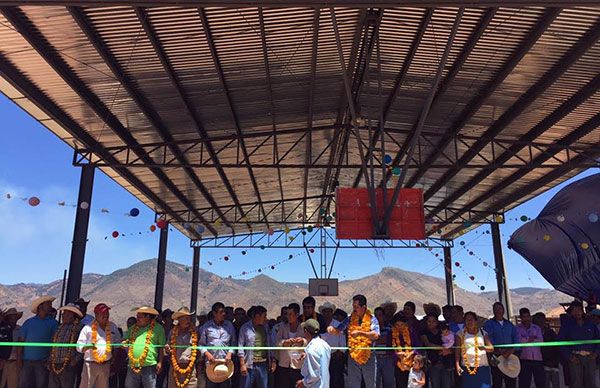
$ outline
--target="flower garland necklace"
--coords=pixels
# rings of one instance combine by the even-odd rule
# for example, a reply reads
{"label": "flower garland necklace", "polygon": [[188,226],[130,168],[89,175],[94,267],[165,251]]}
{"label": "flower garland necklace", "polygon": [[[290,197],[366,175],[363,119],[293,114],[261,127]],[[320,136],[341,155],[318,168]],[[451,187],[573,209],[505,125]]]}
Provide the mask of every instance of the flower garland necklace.
{"label": "flower garland necklace", "polygon": [[[146,338],[144,346],[142,353],[138,358],[134,357],[134,343],[137,337],[137,333],[139,329],[137,325],[133,327],[129,340],[129,345],[128,356],[131,362],[130,366],[133,372],[139,374],[147,357],[152,339],[153,335],[153,331],[155,326],[156,321],[153,319],[148,330],[146,334]],[[135,366],[137,363],[137,367]]]}
{"label": "flower garland necklace", "polygon": [[473,341],[473,347],[475,348],[474,363],[473,367],[470,367],[469,365],[466,346],[467,347],[465,340],[466,332],[462,336],[462,341],[461,348],[463,361],[466,371],[467,369],[468,374],[472,376],[477,374],[479,366],[479,350],[477,332],[474,334]]}
{"label": "flower garland necklace", "polygon": [[366,335],[361,335],[354,337],[349,334],[357,330],[365,332],[371,331],[371,323],[372,317],[371,313],[368,309],[363,316],[362,324],[359,325],[359,320],[357,315],[353,313],[348,328],[348,345],[350,349],[350,355],[358,364],[363,365],[367,363],[371,354],[370,345],[371,347],[371,341]]}
{"label": "flower garland necklace", "polygon": [[[171,351],[170,358],[173,369],[173,374],[175,382],[178,388],[186,387],[192,376],[197,356],[197,349],[198,339],[196,331],[190,328],[191,336],[191,350],[190,361],[185,369],[180,367],[177,358],[177,339],[179,332],[179,327],[178,325],[173,328],[170,341]],[[179,375],[183,375],[185,378],[181,383],[179,380]]]}
{"label": "flower garland necklace", "polygon": [[104,354],[100,355],[97,348],[95,346],[97,344],[98,334],[98,323],[95,318],[91,327],[92,329],[91,338],[93,346],[92,351],[92,356],[95,362],[101,364],[107,361],[108,357],[111,352],[111,334],[110,325],[108,321],[104,329],[106,338],[106,345]]}
{"label": "flower garland necklace", "polygon": [[[400,356],[396,364],[399,369],[403,371],[409,371],[412,367],[413,362],[414,354],[411,349],[411,340],[409,328],[406,323],[402,322],[398,329],[395,325],[392,329],[392,344],[394,348],[402,348],[401,350],[404,354]],[[400,336],[402,336],[402,341],[401,343]],[[403,341],[404,347],[402,344]]]}
{"label": "flower garland necklace", "polygon": [[[57,375],[61,375],[71,360],[73,348],[69,347],[66,355],[62,365],[58,369],[56,368],[57,362],[57,356],[58,348],[53,346],[50,356],[51,360],[50,365],[52,372]],[[75,329],[78,327],[73,323],[69,339],[69,343],[74,343],[76,339],[75,336],[76,336]],[[55,333],[52,340],[53,343],[57,343],[59,334],[62,330],[66,324],[62,323],[59,327]]]}

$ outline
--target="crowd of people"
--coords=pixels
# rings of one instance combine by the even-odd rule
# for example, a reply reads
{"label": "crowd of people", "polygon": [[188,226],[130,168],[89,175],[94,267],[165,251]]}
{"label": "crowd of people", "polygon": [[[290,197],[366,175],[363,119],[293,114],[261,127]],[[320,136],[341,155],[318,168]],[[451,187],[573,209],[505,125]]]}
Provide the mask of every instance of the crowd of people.
{"label": "crowd of people", "polygon": [[[355,295],[350,315],[327,301],[318,307],[313,297],[282,307],[276,319],[268,319],[266,307],[235,308],[216,302],[209,313],[199,315],[185,307],[160,312],[149,306],[138,307],[122,331],[110,318],[110,306],[98,302],[88,315],[88,302],[82,299],[58,308],[59,321],[55,318],[52,296],[41,297],[32,302],[31,311],[34,315],[19,326],[23,313],[14,308],[0,312],[0,388],[106,388],[111,387],[142,388],[252,388],[297,388],[301,387],[334,388],[418,388],[427,386],[433,388],[510,388],[551,387],[596,388],[596,377],[600,345],[591,340],[600,340],[600,311],[575,302],[570,305],[557,333],[549,325],[543,313],[532,314],[526,307],[519,310],[518,325],[506,319],[504,306],[496,302],[492,307],[493,317],[485,320],[457,305],[440,307],[432,303],[423,305],[425,316],[420,319],[415,315],[416,305],[408,301],[399,312],[397,303],[387,302],[371,310],[364,295]],[[564,372],[564,381],[558,378],[561,365]],[[27,346],[9,345],[14,342],[25,342]]]}

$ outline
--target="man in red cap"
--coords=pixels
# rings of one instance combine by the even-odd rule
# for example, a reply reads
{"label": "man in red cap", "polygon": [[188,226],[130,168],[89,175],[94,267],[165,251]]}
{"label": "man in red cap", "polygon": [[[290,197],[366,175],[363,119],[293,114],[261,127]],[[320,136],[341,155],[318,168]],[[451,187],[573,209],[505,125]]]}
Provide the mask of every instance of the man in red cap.
{"label": "man in red cap", "polygon": [[77,350],[84,354],[84,364],[81,379],[81,383],[80,388],[108,388],[110,375],[110,362],[113,350],[111,344],[120,343],[122,339],[117,327],[115,324],[109,321],[109,312],[110,308],[104,303],[99,303],[94,309],[95,319],[89,324],[84,326],[81,331],[79,336]]}

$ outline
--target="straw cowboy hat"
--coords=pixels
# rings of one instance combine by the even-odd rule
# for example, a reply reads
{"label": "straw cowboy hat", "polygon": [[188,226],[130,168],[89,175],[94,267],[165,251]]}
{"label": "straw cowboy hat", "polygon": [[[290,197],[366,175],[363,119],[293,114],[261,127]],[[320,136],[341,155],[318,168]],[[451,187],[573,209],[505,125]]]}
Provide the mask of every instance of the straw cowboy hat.
{"label": "straw cowboy hat", "polygon": [[500,356],[498,358],[498,367],[502,373],[511,378],[517,378],[521,370],[521,366],[519,358],[516,355],[512,354],[508,357]]}
{"label": "straw cowboy hat", "polygon": [[395,314],[396,310],[397,312],[398,307],[397,303],[388,300],[381,304],[380,307],[385,310],[386,307],[389,306],[393,308]]}
{"label": "straw cowboy hat", "polygon": [[332,310],[332,312],[336,310],[336,305],[327,301],[326,300],[323,305],[319,306],[318,310],[321,315],[323,311],[323,310],[330,309]]}
{"label": "straw cowboy hat", "polygon": [[224,382],[233,376],[234,370],[234,363],[230,360],[226,360],[220,359],[208,364],[206,368],[206,373],[207,377],[211,382],[216,383],[220,383]]}
{"label": "straw cowboy hat", "polygon": [[181,317],[188,316],[193,316],[194,314],[192,311],[191,313],[188,307],[182,307],[170,316],[173,321],[180,319]]}
{"label": "straw cowboy hat", "polygon": [[13,307],[11,308],[10,308],[1,314],[0,315],[2,315],[6,317],[14,315],[17,315],[19,320],[23,315],[23,313],[22,311],[18,311]]}
{"label": "straw cowboy hat", "polygon": [[46,295],[47,296],[43,296],[39,297],[32,302],[31,307],[31,311],[33,314],[37,314],[38,307],[42,304],[46,302],[53,302],[56,298],[52,296]]}
{"label": "straw cowboy hat", "polygon": [[70,303],[60,308],[59,307],[58,311],[69,311],[73,313],[80,318],[83,318],[83,314],[77,305],[73,303]]}
{"label": "straw cowboy hat", "polygon": [[147,306],[142,306],[132,310],[134,312],[137,314],[137,313],[148,314],[158,316],[159,314],[159,312],[154,308]]}
{"label": "straw cowboy hat", "polygon": [[426,303],[422,305],[425,312],[430,309],[435,310],[436,317],[441,315],[441,310],[440,306],[434,303]]}

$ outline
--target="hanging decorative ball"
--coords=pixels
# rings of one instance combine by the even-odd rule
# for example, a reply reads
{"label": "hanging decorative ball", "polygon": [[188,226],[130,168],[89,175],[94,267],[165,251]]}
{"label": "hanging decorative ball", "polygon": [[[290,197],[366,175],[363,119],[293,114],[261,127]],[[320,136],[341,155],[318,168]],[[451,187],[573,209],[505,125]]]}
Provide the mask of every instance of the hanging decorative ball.
{"label": "hanging decorative ball", "polygon": [[392,173],[394,176],[398,176],[400,175],[402,170],[401,169],[400,167],[395,167],[393,168],[392,169]]}
{"label": "hanging decorative ball", "polygon": [[229,257],[228,256],[224,256],[223,260],[224,258],[224,261],[229,261]]}
{"label": "hanging decorative ball", "polygon": [[528,221],[528,217],[526,215],[522,215],[520,218],[520,220],[524,222]]}
{"label": "hanging decorative ball", "polygon": [[259,274],[261,271],[262,273],[262,269],[258,269]]}
{"label": "hanging decorative ball", "polygon": [[164,229],[167,225],[167,224],[166,220],[162,219],[160,219],[156,222],[156,226],[161,229]]}
{"label": "hanging decorative ball", "polygon": [[476,278],[472,275],[468,277],[470,278],[469,279],[472,281],[476,280],[474,279]]}
{"label": "hanging decorative ball", "polygon": [[11,199],[12,197],[10,193],[7,193],[5,197],[7,198],[5,199]]}
{"label": "hanging decorative ball", "polygon": [[546,235],[543,236],[543,240],[545,241],[549,241],[551,240],[551,236],[546,234]]}
{"label": "hanging decorative ball", "polygon": [[264,250],[265,248],[264,244],[263,246],[262,244],[260,247],[261,250]]}
{"label": "hanging decorative ball", "polygon": [[248,272],[244,271],[243,270],[242,275],[246,275],[247,273]]}
{"label": "hanging decorative ball", "polygon": [[293,236],[289,236],[289,240],[292,241],[294,241],[295,237]]}
{"label": "hanging decorative ball", "polygon": [[439,253],[437,253],[436,252],[435,257],[439,257]]}
{"label": "hanging decorative ball", "polygon": [[459,262],[455,262],[455,266],[458,267],[460,266],[460,263]]}
{"label": "hanging decorative ball", "polygon": [[132,208],[129,213],[130,216],[132,217],[136,217],[140,214],[140,210],[137,208]]}
{"label": "hanging decorative ball", "polygon": [[315,252],[314,248],[310,248],[309,251],[310,253],[314,253]]}
{"label": "hanging decorative ball", "polygon": [[156,230],[156,226],[155,225],[151,225],[149,228],[151,232],[154,232]]}
{"label": "hanging decorative ball", "polygon": [[326,210],[325,208],[321,208],[319,211],[320,215],[324,215],[326,214]]}
{"label": "hanging decorative ball", "polygon": [[473,256],[474,254],[474,252],[473,251],[469,251],[469,255]]}
{"label": "hanging decorative ball", "polygon": [[284,230],[285,235],[286,234],[289,234],[291,230],[290,229],[287,225]]}
{"label": "hanging decorative ball", "polygon": [[117,231],[113,231],[112,233],[112,237],[115,238],[119,237],[119,232]]}
{"label": "hanging decorative ball", "polygon": [[267,232],[268,235],[271,236],[274,234],[274,230],[273,228],[269,228]]}
{"label": "hanging decorative ball", "polygon": [[589,244],[585,242],[580,244],[581,248],[585,250],[589,249]]}
{"label": "hanging decorative ball", "polygon": [[186,272],[189,272],[190,270],[189,266],[188,268],[187,266],[185,269]]}
{"label": "hanging decorative ball", "polygon": [[287,257],[290,259],[294,258],[293,257],[293,255],[291,254]]}
{"label": "hanging decorative ball", "polygon": [[485,290],[485,286],[481,285],[483,286],[480,286],[480,290],[483,291]]}
{"label": "hanging decorative ball", "polygon": [[275,268],[274,264],[273,266],[272,264],[271,269],[274,270]]}
{"label": "hanging decorative ball", "polygon": [[456,274],[453,274],[452,278],[455,279],[456,279]]}
{"label": "hanging decorative ball", "polygon": [[228,275],[228,279],[232,279],[232,275]]}
{"label": "hanging decorative ball", "polygon": [[186,230],[192,229],[191,228],[191,224],[186,222],[186,223],[183,224],[183,228]]}
{"label": "hanging decorative ball", "polygon": [[558,215],[557,217],[557,221],[562,223],[563,221],[564,223],[565,219],[564,215]]}
{"label": "hanging decorative ball", "polygon": [[30,197],[28,200],[28,204],[33,207],[35,207],[39,205],[40,203],[40,199],[37,197]]}
{"label": "hanging decorative ball", "polygon": [[393,159],[390,155],[386,154],[384,157],[384,162],[385,164],[389,164],[392,163]]}
{"label": "hanging decorative ball", "polygon": [[200,234],[204,233],[205,229],[206,228],[202,225],[198,225],[196,228],[196,232],[199,234]]}
{"label": "hanging decorative ball", "polygon": [[495,217],[495,222],[498,223],[502,223],[504,221],[504,217],[500,215],[499,215]]}
{"label": "hanging decorative ball", "polygon": [[306,235],[307,233],[307,232],[303,230],[301,233],[302,235]]}
{"label": "hanging decorative ball", "polygon": [[299,220],[300,219],[304,218],[304,215],[301,213],[300,212],[297,216]]}
{"label": "hanging decorative ball", "polygon": [[82,202],[81,202],[79,206],[81,208],[79,209],[85,210],[89,209],[89,203],[84,201]]}
{"label": "hanging decorative ball", "polygon": [[594,213],[590,213],[588,216],[588,220],[592,223],[594,223],[598,222],[599,218],[598,214]]}
{"label": "hanging decorative ball", "polygon": [[214,223],[216,227],[220,227],[222,225],[222,221],[221,219],[217,219]]}
{"label": "hanging decorative ball", "polygon": [[488,264],[485,260],[483,263],[484,268],[485,267],[489,266],[488,265]]}
{"label": "hanging decorative ball", "polygon": [[463,246],[465,245],[465,241],[460,241],[460,245]]}
{"label": "hanging decorative ball", "polygon": [[313,231],[313,226],[308,226],[307,228],[307,232],[310,233],[314,232]]}
{"label": "hanging decorative ball", "polygon": [[245,250],[241,252],[242,255],[246,255],[247,253]]}
{"label": "hanging decorative ball", "polygon": [[468,228],[472,226],[472,222],[467,220],[467,222],[466,220],[463,224],[464,227]]}

